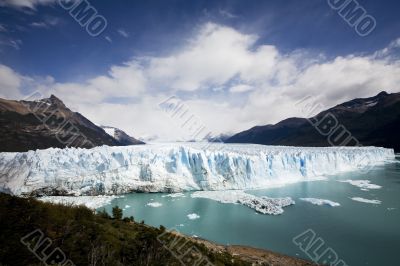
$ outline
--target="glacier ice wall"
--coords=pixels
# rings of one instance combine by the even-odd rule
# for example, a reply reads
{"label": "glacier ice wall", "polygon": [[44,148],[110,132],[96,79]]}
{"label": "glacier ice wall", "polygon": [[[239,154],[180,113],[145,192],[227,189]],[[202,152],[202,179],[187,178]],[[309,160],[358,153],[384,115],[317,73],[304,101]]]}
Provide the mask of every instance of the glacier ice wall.
{"label": "glacier ice wall", "polygon": [[142,146],[111,147],[105,146],[88,149],[73,148],[40,150],[21,153],[0,153],[0,190],[17,195],[95,195],[118,194],[134,191],[169,192],[200,190],[253,189],[270,187],[276,185],[309,180],[339,172],[357,170],[395,159],[394,151],[390,149],[371,147],[347,147],[307,148],[236,144],[212,144],[204,148],[204,143],[172,143],[170,144],[150,144]]}

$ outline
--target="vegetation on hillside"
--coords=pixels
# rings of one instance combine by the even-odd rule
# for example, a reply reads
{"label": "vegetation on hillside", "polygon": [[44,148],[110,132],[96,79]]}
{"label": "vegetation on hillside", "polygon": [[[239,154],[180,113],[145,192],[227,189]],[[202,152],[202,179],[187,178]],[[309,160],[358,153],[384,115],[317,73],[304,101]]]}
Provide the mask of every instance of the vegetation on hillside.
{"label": "vegetation on hillside", "polygon": [[40,202],[32,198],[20,198],[0,193],[0,265],[16,266],[21,265],[115,265],[182,265],[181,260],[186,265],[206,265],[210,262],[214,265],[247,265],[245,263],[225,252],[216,252],[209,249],[204,245],[184,236],[165,231],[164,227],[156,228],[134,222],[132,217],[121,220],[122,216],[121,210],[116,208],[112,211],[117,218],[112,218],[104,212],[96,214],[91,210],[82,206],[77,207],[58,205]]}

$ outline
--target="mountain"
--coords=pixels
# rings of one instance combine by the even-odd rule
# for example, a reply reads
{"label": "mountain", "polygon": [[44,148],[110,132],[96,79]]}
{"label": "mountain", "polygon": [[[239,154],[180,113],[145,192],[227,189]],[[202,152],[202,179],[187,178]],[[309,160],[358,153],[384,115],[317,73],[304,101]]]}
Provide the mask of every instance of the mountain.
{"label": "mountain", "polygon": [[71,111],[60,99],[53,95],[50,96],[52,97],[34,101],[19,101],[0,99],[0,152],[17,152],[55,147],[61,148],[68,147],[74,147],[91,148],[95,146],[107,145],[112,146],[121,146],[125,145],[105,132],[103,129],[97,126],[79,113]]}
{"label": "mountain", "polygon": [[[355,99],[341,104],[322,112],[315,116],[309,119],[301,118],[290,118],[273,125],[257,126],[245,131],[239,133],[226,140],[226,143],[250,143],[270,145],[301,146],[352,146],[357,145],[357,140],[361,145],[370,146],[379,146],[389,148],[393,148],[397,151],[400,151],[400,141],[397,140],[400,135],[400,93],[389,94],[385,92],[382,92],[373,97]],[[328,122],[335,125],[331,127]],[[329,129],[333,130],[329,133]]]}
{"label": "mountain", "polygon": [[205,139],[209,142],[216,143],[222,143],[224,142],[232,136],[232,134],[219,134],[221,135],[210,136]]}
{"label": "mountain", "polygon": [[101,126],[101,128],[105,130],[105,132],[111,136],[116,140],[123,145],[127,145],[125,146],[132,145],[145,144],[145,143],[130,136],[120,129],[114,127],[106,126]]}
{"label": "mountain", "polygon": [[299,127],[307,124],[307,119],[301,118],[290,118],[285,120],[284,120],[275,125],[257,126],[245,131],[236,134],[229,138],[224,142],[229,143],[246,143],[265,144],[269,144],[276,143],[285,138],[294,130]]}

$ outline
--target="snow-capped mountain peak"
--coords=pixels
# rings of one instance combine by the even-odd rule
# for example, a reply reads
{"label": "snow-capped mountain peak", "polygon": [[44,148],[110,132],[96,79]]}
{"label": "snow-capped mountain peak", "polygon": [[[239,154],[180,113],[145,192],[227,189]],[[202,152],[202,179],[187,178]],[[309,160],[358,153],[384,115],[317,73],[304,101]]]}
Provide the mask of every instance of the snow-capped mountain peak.
{"label": "snow-capped mountain peak", "polygon": [[120,143],[124,145],[132,145],[143,144],[145,143],[141,141],[134,138],[130,136],[122,130],[115,127],[107,126],[100,126],[104,131]]}

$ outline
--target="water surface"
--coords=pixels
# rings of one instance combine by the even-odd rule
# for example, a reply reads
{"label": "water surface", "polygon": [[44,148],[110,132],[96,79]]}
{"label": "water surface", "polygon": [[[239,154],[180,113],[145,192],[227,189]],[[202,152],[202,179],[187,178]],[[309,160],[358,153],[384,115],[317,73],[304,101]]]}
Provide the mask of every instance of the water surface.
{"label": "water surface", "polygon": [[[188,235],[195,235],[222,244],[236,244],[253,246],[307,259],[311,259],[292,242],[293,238],[310,228],[325,241],[323,249],[329,247],[336,251],[339,257],[349,265],[399,265],[398,253],[400,246],[400,163],[392,163],[381,166],[377,166],[367,173],[352,172],[331,176],[325,181],[306,182],[287,185],[283,187],[252,191],[247,192],[258,196],[281,197],[290,196],[296,201],[295,205],[284,208],[285,212],[278,216],[262,215],[247,207],[233,204],[224,204],[207,199],[191,198],[189,193],[184,193],[185,197],[170,198],[160,193],[151,194],[141,193],[133,193],[114,200],[105,209],[111,213],[111,207],[117,205],[124,209],[124,216],[133,216],[137,222],[143,220],[148,224],[155,226],[163,225],[168,228],[174,228]],[[359,188],[350,184],[337,181],[346,179],[359,180],[369,180],[374,184],[381,185],[381,189],[363,191]],[[299,198],[316,198],[327,199],[342,204],[338,207],[319,206],[299,200]],[[358,197],[383,201],[378,205],[353,201],[351,197]],[[192,220],[186,215],[194,213],[198,214],[200,218]],[[154,202],[162,203],[161,207],[153,207],[146,204]]]}

